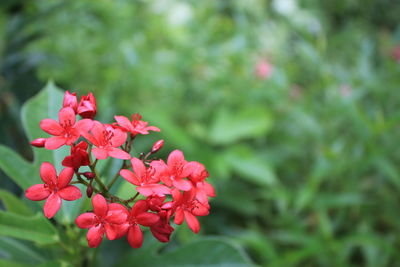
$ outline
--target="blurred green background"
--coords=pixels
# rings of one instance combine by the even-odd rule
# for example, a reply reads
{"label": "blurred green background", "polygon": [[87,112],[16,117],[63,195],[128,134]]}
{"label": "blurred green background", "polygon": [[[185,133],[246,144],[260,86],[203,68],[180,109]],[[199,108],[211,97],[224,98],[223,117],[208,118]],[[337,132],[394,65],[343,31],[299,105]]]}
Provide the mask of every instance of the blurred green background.
{"label": "blurred green background", "polygon": [[[244,249],[255,264],[266,266],[394,266],[400,263],[400,150],[396,147],[400,136],[400,3],[394,0],[366,1],[270,0],[152,0],[10,1],[0,3],[0,142],[12,148],[29,160],[32,154],[20,122],[20,107],[26,100],[35,95],[51,78],[59,87],[80,93],[94,92],[98,100],[99,120],[111,121],[114,114],[127,116],[136,112],[163,131],[140,138],[139,150],[148,149],[155,140],[165,139],[164,157],[173,149],[182,149],[188,159],[203,162],[211,173],[211,181],[217,190],[210,215],[201,219],[203,236],[223,236],[233,240]],[[2,173],[0,185],[19,194],[23,193]],[[175,237],[184,242],[198,237],[184,231]]]}

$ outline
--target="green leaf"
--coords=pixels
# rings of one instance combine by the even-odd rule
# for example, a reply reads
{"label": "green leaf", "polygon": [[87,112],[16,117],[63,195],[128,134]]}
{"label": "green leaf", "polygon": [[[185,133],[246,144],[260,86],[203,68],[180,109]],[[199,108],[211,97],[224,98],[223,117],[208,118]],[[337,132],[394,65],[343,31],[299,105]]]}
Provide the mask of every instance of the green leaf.
{"label": "green leaf", "polygon": [[184,245],[170,251],[163,253],[157,253],[157,249],[162,245],[156,243],[147,248],[142,248],[141,250],[131,254],[116,266],[126,266],[126,262],[134,262],[139,266],[237,266],[252,266],[247,257],[240,248],[237,247],[229,241],[221,238],[207,238]]}
{"label": "green leaf", "polygon": [[20,215],[15,214],[8,212],[0,211],[0,235],[5,236],[13,237],[21,239],[33,241],[39,244],[51,244],[57,242],[59,239],[57,232],[53,225],[41,214],[37,214],[31,217]]}
{"label": "green leaf", "polygon": [[31,216],[33,215],[32,211],[27,207],[23,201],[22,201],[14,195],[6,190],[0,189],[0,198],[7,211],[18,214],[22,215]]}
{"label": "green leaf", "polygon": [[211,126],[210,133],[210,141],[215,144],[220,145],[225,145],[236,142],[241,139],[258,137],[266,134],[272,125],[272,120],[270,114],[263,108],[250,107],[252,108],[245,108],[235,111],[231,111],[223,108],[218,111]]}
{"label": "green leaf", "polygon": [[31,244],[26,244],[21,241],[6,237],[0,237],[0,254],[2,258],[9,260],[14,260],[22,263],[26,263],[35,264],[43,262],[44,260],[43,256],[34,249]]}
{"label": "green leaf", "polygon": [[14,261],[11,261],[3,259],[0,258],[0,266],[15,267],[28,267],[33,265],[19,263]]}
{"label": "green leaf", "polygon": [[0,169],[19,186],[24,190],[33,184],[34,179],[35,175],[33,166],[16,153],[7,147],[0,145]]}

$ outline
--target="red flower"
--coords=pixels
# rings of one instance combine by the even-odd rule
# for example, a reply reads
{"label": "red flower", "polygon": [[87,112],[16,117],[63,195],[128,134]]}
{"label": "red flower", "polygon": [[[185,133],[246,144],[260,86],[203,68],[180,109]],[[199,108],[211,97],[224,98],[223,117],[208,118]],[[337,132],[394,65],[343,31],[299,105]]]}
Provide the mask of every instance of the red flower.
{"label": "red flower", "polygon": [[154,126],[147,126],[149,122],[141,121],[142,116],[138,114],[133,114],[132,117],[132,121],[130,121],[127,117],[123,116],[116,116],[114,117],[121,129],[127,132],[130,132],[132,136],[139,134],[140,134],[146,135],[150,133],[147,131],[153,131],[160,132],[160,129]]}
{"label": "red flower", "polygon": [[61,164],[64,166],[74,168],[75,172],[76,171],[82,166],[87,166],[90,164],[89,157],[87,151],[88,145],[85,141],[81,141],[75,146],[71,146],[71,153],[69,156],[65,157]]}
{"label": "red flower", "polygon": [[77,108],[78,106],[76,94],[75,92],[71,94],[69,91],[66,91],[64,95],[63,102],[63,107],[69,107],[73,109],[76,114],[77,112]]}
{"label": "red flower", "polygon": [[136,189],[139,193],[145,196],[156,195],[162,196],[166,194],[170,194],[170,190],[166,185],[158,184],[159,180],[158,175],[155,175],[155,169],[151,167],[150,168],[146,168],[143,162],[137,158],[132,158],[131,161],[132,167],[134,172],[123,168],[120,172],[120,175],[129,182],[137,186]]}
{"label": "red flower", "polygon": [[102,195],[98,194],[92,198],[93,212],[87,212],[80,215],[76,218],[75,222],[79,228],[85,229],[89,228],[89,231],[87,233],[87,239],[89,247],[93,248],[99,246],[102,241],[104,234],[104,232],[109,240],[113,240],[119,237],[119,226],[126,222],[127,217],[126,210],[122,205],[115,203],[107,204],[106,199]]}
{"label": "red flower", "polygon": [[104,125],[97,121],[94,121],[94,123],[90,133],[85,133],[84,137],[92,143],[95,147],[91,148],[93,153],[97,159],[106,159],[108,156],[120,159],[130,159],[130,155],[126,152],[121,149],[117,148],[122,145],[126,141],[127,137],[126,133],[119,129],[114,128],[110,125]]}
{"label": "red flower", "polygon": [[50,149],[56,149],[64,145],[71,145],[84,133],[85,133],[91,129],[93,123],[92,120],[86,119],[81,120],[76,122],[75,114],[72,108],[68,107],[62,108],[59,112],[59,122],[52,119],[45,119],[40,122],[40,128],[49,134],[53,135],[53,137],[47,138],[45,144],[45,148]]}
{"label": "red flower", "polygon": [[190,190],[192,187],[192,182],[183,179],[186,178],[191,174],[193,170],[192,171],[194,165],[185,161],[183,153],[179,150],[173,150],[168,157],[166,165],[163,160],[153,161],[152,166],[160,171],[160,180],[170,187],[173,186],[181,190],[186,191]]}
{"label": "red flower", "polygon": [[209,211],[209,205],[202,203],[195,199],[195,193],[193,190],[181,193],[180,191],[176,189],[172,191],[173,201],[173,208],[175,212],[174,222],[180,226],[185,219],[190,229],[195,233],[198,233],[200,229],[200,224],[196,216],[204,216],[208,215]]}
{"label": "red flower", "polygon": [[73,168],[66,168],[61,171],[58,177],[55,169],[53,165],[48,162],[44,162],[41,166],[40,170],[40,174],[42,181],[43,179],[44,184],[37,184],[30,187],[26,190],[25,194],[28,199],[35,201],[39,201],[47,199],[44,206],[44,213],[47,218],[52,218],[57,212],[61,206],[62,199],[69,201],[72,201],[80,198],[82,195],[79,189],[75,186],[69,184],[73,176],[74,172]]}
{"label": "red flower", "polygon": [[95,117],[97,110],[96,100],[93,94],[91,93],[90,93],[86,96],[82,96],[79,103],[77,110],[77,113],[83,118],[87,118],[92,119]]}
{"label": "red flower", "polygon": [[208,203],[208,196],[211,197],[216,197],[215,190],[212,185],[204,181],[202,182],[198,182],[195,184],[194,185],[192,190],[195,192],[195,198],[201,203],[205,205],[209,204]]}
{"label": "red flower", "polygon": [[157,223],[159,219],[158,215],[154,213],[147,212],[149,208],[147,202],[144,200],[138,200],[132,208],[129,214],[128,218],[127,229],[126,228],[127,234],[127,239],[129,244],[134,248],[138,248],[142,246],[143,238],[143,234],[141,229],[139,225],[146,226],[151,226]]}
{"label": "red flower", "polygon": [[161,210],[158,214],[160,218],[158,222],[151,226],[150,227],[151,232],[155,238],[159,240],[161,242],[169,242],[170,236],[174,230],[174,228],[170,225],[169,220],[169,211]]}

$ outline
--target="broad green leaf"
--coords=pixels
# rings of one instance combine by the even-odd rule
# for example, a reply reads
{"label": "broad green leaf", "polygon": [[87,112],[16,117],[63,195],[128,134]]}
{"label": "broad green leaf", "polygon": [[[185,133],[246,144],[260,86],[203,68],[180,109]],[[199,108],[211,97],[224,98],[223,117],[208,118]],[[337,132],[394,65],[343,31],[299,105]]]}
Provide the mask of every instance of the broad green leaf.
{"label": "broad green leaf", "polygon": [[157,248],[161,246],[158,244],[154,245],[149,248],[144,248],[131,254],[125,259],[116,266],[126,266],[126,262],[134,262],[139,266],[237,266],[252,266],[247,257],[240,248],[237,247],[227,240],[219,238],[207,238],[184,245],[170,251],[157,253]]}
{"label": "broad green leaf", "polygon": [[21,215],[32,216],[33,214],[31,210],[27,207],[23,201],[11,193],[5,190],[1,189],[0,190],[0,198],[7,211]]}
{"label": "broad green leaf", "polygon": [[[54,83],[50,81],[38,94],[26,102],[23,107],[21,116],[22,122],[29,140],[33,140],[42,137],[49,137],[49,135],[40,128],[40,120],[47,118],[51,118],[58,121],[58,112],[62,107],[63,91],[56,87]],[[35,167],[34,178],[31,185],[36,183],[40,183],[39,170],[41,164],[45,161],[51,162],[56,168],[59,174],[63,167],[61,164],[62,160],[69,154],[69,148],[65,146],[55,150],[49,150],[42,148],[33,148],[34,154],[34,165]],[[65,222],[71,222],[77,217],[82,203],[82,198],[70,203],[64,201],[62,206],[56,217],[57,220]]]}
{"label": "broad green leaf", "polygon": [[0,211],[0,235],[18,238],[33,241],[39,244],[51,244],[57,242],[59,239],[56,230],[52,224],[41,214],[37,214],[31,217],[20,215],[15,214],[8,212]]}
{"label": "broad green leaf", "polygon": [[16,153],[7,147],[0,145],[0,169],[11,179],[19,186],[24,190],[30,186],[35,183],[35,174],[33,166]]}
{"label": "broad green leaf", "polygon": [[245,108],[234,111],[230,111],[226,109],[222,108],[217,113],[211,126],[210,133],[210,141],[215,144],[222,145],[233,143],[241,139],[258,137],[266,134],[272,125],[272,120],[269,112],[268,112],[263,108]]}
{"label": "broad green leaf", "polygon": [[10,260],[14,260],[23,263],[28,263],[33,264],[40,263],[44,261],[44,257],[34,248],[33,248],[31,244],[22,242],[23,241],[16,240],[12,238],[4,237],[0,237],[0,254],[2,258]]}

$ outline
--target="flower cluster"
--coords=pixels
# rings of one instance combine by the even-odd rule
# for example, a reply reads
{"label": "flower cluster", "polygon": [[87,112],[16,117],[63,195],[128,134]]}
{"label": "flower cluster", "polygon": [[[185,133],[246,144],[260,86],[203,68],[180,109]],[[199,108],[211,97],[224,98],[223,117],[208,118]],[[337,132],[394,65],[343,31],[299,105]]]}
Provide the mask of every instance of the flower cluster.
{"label": "flower cluster", "polygon": [[[110,241],[126,236],[129,243],[133,248],[141,247],[143,240],[143,227],[148,227],[155,238],[162,242],[168,242],[174,229],[170,222],[180,225],[184,220],[194,233],[199,233],[200,225],[197,217],[208,215],[210,207],[207,198],[215,196],[214,188],[205,180],[210,176],[204,165],[195,161],[187,161],[179,149],[170,153],[166,162],[152,157],[164,146],[164,140],[158,140],[147,154],[141,153],[135,157],[131,156],[130,151],[136,136],[149,134],[149,131],[161,131],[156,127],[148,125],[139,114],[132,115],[131,120],[123,116],[115,116],[115,122],[107,125],[93,119],[97,112],[96,100],[92,93],[82,96],[79,103],[76,94],[67,91],[64,96],[63,105],[58,114],[58,121],[51,119],[43,119],[40,123],[40,128],[51,136],[47,138],[39,138],[31,142],[32,146],[53,150],[65,146],[70,146],[70,154],[62,160],[62,164],[65,168],[58,175],[53,165],[48,162],[43,162],[40,169],[40,174],[43,184],[34,185],[26,190],[26,198],[35,201],[46,200],[44,206],[44,215],[48,218],[55,216],[62,204],[62,200],[73,201],[83,197],[80,189],[72,184],[83,184],[86,188],[86,196],[91,199],[93,209],[78,216],[75,221],[78,228],[88,229],[87,238],[89,247],[97,247],[103,241],[104,233]],[[122,159],[122,166],[108,184],[103,181],[96,170],[97,161],[109,158]],[[110,189],[120,177],[137,187],[130,199],[123,199],[111,194]],[[77,121],[78,114],[81,118]],[[80,168],[90,169],[85,171]],[[76,180],[72,181],[75,174]]]}

